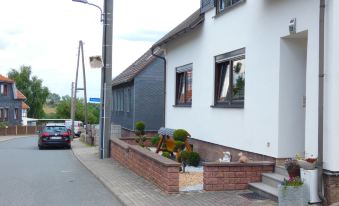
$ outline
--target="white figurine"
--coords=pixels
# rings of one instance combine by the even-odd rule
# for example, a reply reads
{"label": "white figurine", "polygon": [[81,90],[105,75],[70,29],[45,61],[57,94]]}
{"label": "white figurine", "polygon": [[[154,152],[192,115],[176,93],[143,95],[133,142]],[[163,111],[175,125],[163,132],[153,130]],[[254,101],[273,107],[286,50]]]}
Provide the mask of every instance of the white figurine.
{"label": "white figurine", "polygon": [[224,155],[222,159],[220,157],[219,162],[231,162],[231,160],[232,156],[231,156],[230,152],[226,151],[227,152],[223,152]]}

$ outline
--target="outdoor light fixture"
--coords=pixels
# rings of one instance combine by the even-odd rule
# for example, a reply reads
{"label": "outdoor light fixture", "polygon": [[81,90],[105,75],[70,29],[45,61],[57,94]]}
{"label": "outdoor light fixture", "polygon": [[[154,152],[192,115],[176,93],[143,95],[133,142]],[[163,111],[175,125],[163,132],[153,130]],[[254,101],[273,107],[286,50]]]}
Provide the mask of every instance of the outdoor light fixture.
{"label": "outdoor light fixture", "polygon": [[101,14],[101,22],[103,22],[104,15],[102,11],[101,7],[100,7],[97,5],[90,3],[86,0],[72,0],[73,2],[77,2],[87,4],[95,7],[99,9]]}

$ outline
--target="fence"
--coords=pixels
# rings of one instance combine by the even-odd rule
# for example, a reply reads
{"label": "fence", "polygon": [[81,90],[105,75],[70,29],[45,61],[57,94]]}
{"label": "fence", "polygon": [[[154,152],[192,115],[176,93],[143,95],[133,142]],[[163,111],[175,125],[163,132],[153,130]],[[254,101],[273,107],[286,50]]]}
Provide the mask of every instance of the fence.
{"label": "fence", "polygon": [[4,136],[21,135],[31,135],[36,134],[37,131],[41,129],[41,126],[11,126],[4,128],[0,128],[0,136]]}

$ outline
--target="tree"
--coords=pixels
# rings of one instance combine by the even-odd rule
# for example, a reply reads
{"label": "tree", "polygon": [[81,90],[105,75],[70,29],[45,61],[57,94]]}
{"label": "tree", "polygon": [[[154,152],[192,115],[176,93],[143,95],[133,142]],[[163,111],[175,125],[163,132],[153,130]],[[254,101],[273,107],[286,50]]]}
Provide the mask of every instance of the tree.
{"label": "tree", "polygon": [[48,88],[42,85],[43,80],[38,78],[39,77],[35,76],[31,77],[31,67],[29,66],[21,66],[19,71],[13,69],[8,73],[8,77],[14,80],[16,84],[16,87],[25,95],[27,99],[26,102],[30,107],[28,111],[28,117],[37,118],[41,118],[44,116],[43,105],[45,104],[47,96],[49,95],[49,91]]}
{"label": "tree", "polygon": [[[67,95],[63,96],[61,101],[57,104],[56,111],[56,116],[57,118],[66,119],[70,118],[71,106],[71,97]],[[97,104],[89,103],[87,104],[88,116],[88,123],[91,124],[98,124],[99,120],[99,112],[100,114],[99,105]],[[76,107],[75,120],[79,120],[84,122],[85,117],[84,116],[84,99],[77,99],[76,102]]]}
{"label": "tree", "polygon": [[53,106],[60,102],[60,98],[61,99],[59,95],[55,93],[50,93],[47,98],[46,101],[47,104]]}

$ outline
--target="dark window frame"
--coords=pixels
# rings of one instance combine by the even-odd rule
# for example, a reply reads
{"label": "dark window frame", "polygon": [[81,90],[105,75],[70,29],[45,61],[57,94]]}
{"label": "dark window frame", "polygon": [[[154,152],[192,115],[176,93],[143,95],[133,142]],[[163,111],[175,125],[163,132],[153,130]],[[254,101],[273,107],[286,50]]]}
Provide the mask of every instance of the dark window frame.
{"label": "dark window frame", "polygon": [[[176,70],[175,77],[176,75],[175,84],[175,107],[191,107],[192,103],[193,95],[192,97],[193,87],[192,89],[193,83],[193,65],[192,63],[190,64],[184,65],[176,68]],[[179,90],[181,87],[179,86],[183,86],[184,88],[183,92],[184,94],[184,102],[180,102],[179,99]],[[188,83],[190,83],[191,91],[191,96],[190,101],[186,101],[186,96],[188,92]],[[191,80],[190,82],[188,81],[188,77],[187,73],[190,72],[191,72]],[[184,81],[181,83],[185,85],[181,85],[179,81],[181,79]]]}
{"label": "dark window frame", "polygon": [[[217,0],[216,3],[216,15],[221,14],[234,7],[240,4],[245,2],[245,0]],[[224,8],[222,9],[220,8],[221,4],[222,1],[224,5]],[[230,4],[228,5],[226,5],[226,1],[229,1]]]}
{"label": "dark window frame", "polygon": [[[233,98],[233,66],[233,62],[236,61],[242,60],[246,60],[245,52],[245,48],[243,48],[234,51],[219,55],[215,57],[215,65],[214,86],[214,105],[210,107],[217,108],[244,108],[245,100],[245,93],[244,95],[244,99],[241,101],[234,101]],[[223,101],[219,101],[220,97],[221,80],[220,76],[221,72],[221,65],[228,63],[230,71],[229,76],[229,91],[227,91],[227,94],[225,98],[227,100]],[[246,64],[245,66],[245,72],[246,70]],[[244,90],[245,92],[245,87]]]}

